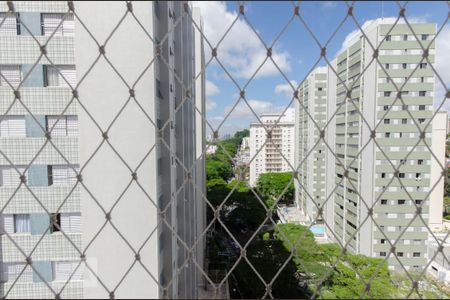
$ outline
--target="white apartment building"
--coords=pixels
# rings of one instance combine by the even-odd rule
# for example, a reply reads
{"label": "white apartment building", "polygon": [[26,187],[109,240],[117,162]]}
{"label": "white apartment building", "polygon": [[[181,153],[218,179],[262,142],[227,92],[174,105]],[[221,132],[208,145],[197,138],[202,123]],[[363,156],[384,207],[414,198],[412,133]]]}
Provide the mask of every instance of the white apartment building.
{"label": "white apartment building", "polygon": [[276,172],[291,172],[294,168],[294,133],[295,129],[294,122],[294,108],[289,108],[284,115],[273,113],[265,113],[260,116],[261,123],[251,123],[250,128],[250,138],[249,142],[250,154],[250,176],[249,185],[255,186],[259,175],[263,173]]}
{"label": "white apartment building", "polygon": [[[437,241],[434,237],[430,237],[428,241],[428,254],[429,258],[434,257],[427,269],[427,273],[435,278],[440,281],[448,285],[450,284],[450,266],[448,262],[448,258],[450,257],[450,244],[446,233],[441,233],[439,234],[435,234]],[[438,242],[442,244],[443,250],[440,254]],[[435,253],[438,252],[438,254]]]}
{"label": "white apartment building", "polygon": [[[107,56],[125,79],[130,81],[128,87],[115,73],[104,59],[100,59],[80,87],[80,96],[86,104],[86,108],[104,131],[130,96],[133,98],[106,134],[94,129],[90,117],[85,113],[80,114],[80,154],[82,162],[90,161],[83,173],[84,182],[89,183],[90,192],[82,191],[82,207],[84,214],[83,230],[85,243],[91,240],[109,217],[127,240],[128,246],[111,226],[96,237],[85,255],[96,264],[97,274],[106,286],[113,288],[138,257],[145,269],[138,262],[115,292],[115,297],[140,298],[195,298],[202,276],[192,257],[202,268],[204,244],[200,236],[204,227],[204,164],[202,154],[207,150],[203,141],[205,131],[203,120],[196,112],[194,105],[204,114],[204,79],[201,75],[196,82],[192,79],[204,69],[202,38],[187,15],[175,26],[177,19],[184,14],[185,9],[193,10],[193,19],[201,26],[200,14],[190,6],[185,7],[183,2],[156,2],[133,2],[133,12],[147,31],[154,37],[155,45],[133,18],[125,18],[105,48]],[[124,3],[88,2],[78,2],[76,10],[84,24],[99,41],[104,41],[124,13]],[[76,26],[76,51],[78,74],[85,74],[98,54],[98,46],[81,26]],[[109,297],[99,281],[85,288],[85,295],[90,298],[100,298]],[[92,159],[91,155],[102,141],[112,145],[131,169],[126,167],[110,147],[100,147]],[[95,195],[106,210],[101,211],[91,195]],[[109,13],[97,18],[98,11]],[[153,58],[159,54],[154,63],[149,65]],[[149,119],[157,123],[157,129]],[[130,182],[130,187],[122,194]]]}
{"label": "white apartment building", "polygon": [[[0,80],[0,153],[1,253],[1,292],[9,298],[55,298],[54,293],[60,293],[61,298],[162,298],[195,298],[203,280],[198,266],[203,267],[204,239],[200,237],[205,227],[204,185],[205,179],[203,154],[205,150],[204,102],[205,84],[202,74],[194,83],[193,78],[203,70],[203,40],[187,15],[175,26],[175,22],[186,10],[190,11],[195,22],[202,27],[200,12],[184,2],[134,2],[128,5],[122,2],[74,2],[77,19],[69,12],[67,1],[17,2],[11,3],[21,19],[5,14],[10,8],[5,1],[0,3],[0,70],[3,76]],[[132,9],[140,25],[129,12],[114,33],[109,36],[127,10]],[[40,48],[31,35],[42,44],[56,31],[44,50]],[[43,57],[37,60],[45,49],[50,61]],[[25,107],[18,101],[11,105],[19,96]],[[78,87],[77,79],[85,77]],[[84,266],[86,261],[93,273]],[[149,64],[158,53],[158,59]],[[18,250],[13,241],[25,252]]]}
{"label": "white apartment building", "polygon": [[[429,194],[434,183],[433,159],[425,144],[432,145],[438,141],[432,140],[432,128],[435,124],[427,126],[432,116],[435,85],[434,74],[427,61],[422,60],[422,49],[406,24],[394,24],[390,19],[378,19],[363,29],[371,44],[377,46],[385,39],[378,53],[383,69],[376,63],[371,63],[374,53],[367,40],[360,34],[355,36],[348,46],[332,63],[339,77],[329,68],[328,73],[328,103],[327,120],[332,120],[326,132],[327,143],[333,146],[333,152],[326,150],[327,187],[325,195],[331,197],[326,205],[324,215],[334,234],[328,231],[328,236],[333,236],[354,252],[375,257],[385,258],[392,249],[388,241],[400,238],[393,251],[407,269],[419,269],[426,265],[428,260],[427,246],[428,232],[422,221],[415,217],[419,207],[422,216],[428,224],[433,205],[430,201],[442,201],[442,198],[430,198]],[[436,24],[412,24],[413,29],[428,52],[429,59],[433,64],[435,57],[435,46],[431,41],[436,33]],[[403,270],[397,259],[390,255],[388,261],[391,269]],[[400,87],[403,103],[399,100],[393,83]],[[364,221],[368,213],[372,214],[378,226],[370,218]],[[344,84],[352,89],[350,94],[344,89]],[[367,125],[376,130],[373,134]],[[390,81],[384,70],[390,75]],[[375,135],[377,143],[372,140]]]}
{"label": "white apartment building", "polygon": [[[83,296],[82,272],[76,270],[79,260],[79,255],[74,246],[82,248],[80,187],[75,185],[80,164],[79,157],[78,121],[79,107],[72,99],[71,87],[75,87],[77,83],[74,52],[74,16],[68,12],[67,2],[49,2],[13,1],[8,8],[6,1],[1,1],[0,7],[0,71],[2,75],[0,82],[0,200],[1,209],[0,228],[0,263],[1,269],[0,284],[1,296],[9,298],[55,298],[50,289],[58,291],[65,287],[60,296],[66,298],[79,298]],[[34,39],[44,44],[54,32],[45,49],[41,49]],[[17,14],[6,14],[12,7]],[[45,50],[50,61],[44,56],[40,57]],[[72,280],[65,286],[66,282],[72,273]]]}
{"label": "white apartment building", "polygon": [[327,122],[327,101],[326,97],[327,79],[327,67],[319,67],[313,70],[299,88],[298,99],[295,104],[295,167],[298,168],[298,180],[295,180],[296,194],[295,193],[297,207],[301,209],[302,213],[306,216],[309,221],[321,221],[322,217],[317,215],[317,211],[323,204],[325,200],[325,181],[326,177],[325,160],[325,151],[326,147],[323,140],[320,139],[320,132]]}

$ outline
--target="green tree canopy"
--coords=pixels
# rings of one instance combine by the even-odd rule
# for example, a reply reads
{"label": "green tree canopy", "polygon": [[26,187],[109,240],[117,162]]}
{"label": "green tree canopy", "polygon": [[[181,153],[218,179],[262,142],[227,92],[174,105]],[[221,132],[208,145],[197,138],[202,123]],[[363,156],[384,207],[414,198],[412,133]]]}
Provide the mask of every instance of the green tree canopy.
{"label": "green tree canopy", "polygon": [[264,173],[259,175],[256,186],[256,189],[261,196],[265,199],[266,203],[269,207],[278,199],[285,189],[287,187],[288,187],[284,194],[280,197],[280,202],[290,204],[292,204],[294,199],[294,181],[291,182],[292,177],[292,173],[288,172],[284,172],[280,173]]}

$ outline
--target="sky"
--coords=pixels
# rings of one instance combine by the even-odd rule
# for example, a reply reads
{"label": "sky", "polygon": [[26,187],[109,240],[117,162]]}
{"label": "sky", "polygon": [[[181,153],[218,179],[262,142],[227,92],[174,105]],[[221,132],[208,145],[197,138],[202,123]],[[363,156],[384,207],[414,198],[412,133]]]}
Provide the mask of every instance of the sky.
{"label": "sky", "polygon": [[[291,102],[293,89],[290,84],[297,86],[314,67],[326,65],[325,59],[320,59],[320,48],[309,29],[323,46],[335,33],[327,46],[327,58],[331,61],[344,47],[351,36],[357,33],[358,27],[353,19],[349,18],[343,23],[348,8],[346,2],[318,1],[300,1],[300,12],[305,24],[298,18],[292,19],[294,6],[292,1],[244,2],[245,15],[238,18],[239,4],[233,1],[196,1],[193,6],[200,7],[204,28],[204,34],[207,40],[205,48],[206,68],[206,100],[208,128],[219,129],[219,135],[231,133],[248,127],[251,122],[257,121],[255,115],[242,100],[239,101],[240,89],[245,89],[245,98],[257,115],[266,112],[283,112]],[[410,22],[427,22],[436,23],[438,28],[444,26],[437,39],[436,52],[436,67],[446,84],[450,87],[450,26],[446,19],[450,9],[446,2],[423,1],[417,2],[411,1],[406,4],[406,16]],[[360,27],[377,18],[398,17],[399,5],[392,1],[367,1],[355,3],[353,13]],[[443,101],[445,88],[437,82],[435,106]],[[272,57],[277,66],[269,60],[262,64],[268,55],[264,45],[272,48]],[[218,63],[214,58],[210,62],[212,48],[217,48]],[[449,100],[443,106],[450,111]],[[342,26],[335,32],[341,22]]]}

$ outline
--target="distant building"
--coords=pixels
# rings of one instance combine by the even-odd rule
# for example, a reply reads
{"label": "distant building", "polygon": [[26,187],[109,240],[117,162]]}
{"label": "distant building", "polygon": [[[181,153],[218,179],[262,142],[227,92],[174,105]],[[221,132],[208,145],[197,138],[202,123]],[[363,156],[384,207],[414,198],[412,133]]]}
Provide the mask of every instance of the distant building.
{"label": "distant building", "polygon": [[[324,218],[331,227],[327,230],[335,240],[346,243],[349,251],[375,257],[388,258],[389,267],[395,270],[412,269],[421,270],[430,259],[427,252],[428,228],[417,219],[411,222],[420,206],[421,215],[427,224],[433,217],[436,199],[441,202],[441,197],[433,198],[429,194],[436,181],[435,162],[427,146],[437,144],[433,137],[432,126],[427,126],[434,114],[433,106],[435,85],[435,76],[431,64],[422,60],[422,47],[428,47],[430,63],[435,62],[435,47],[433,41],[436,34],[436,24],[400,24],[393,25],[391,20],[376,19],[364,29],[365,35],[357,34],[349,41],[348,45],[331,63],[328,69],[327,104],[330,109],[327,113],[328,124],[324,138],[332,148],[326,150],[326,196],[331,198],[324,206]],[[371,45],[380,45],[377,57],[381,64],[369,64],[374,55]],[[400,239],[395,255],[390,255],[391,245],[388,240]],[[434,128],[440,119],[436,118],[432,120]],[[393,83],[402,89],[399,95]],[[371,211],[373,219],[364,219]],[[443,128],[448,125],[445,117]],[[424,134],[423,141],[417,141]],[[398,95],[403,100],[398,102]]]}
{"label": "distant building", "polygon": [[[443,248],[441,253],[439,250],[438,242],[431,235],[428,241],[428,257],[430,258],[434,257],[427,269],[427,273],[442,282],[450,285],[450,266],[448,262],[448,258],[450,257],[450,243],[448,243],[448,239],[442,244]],[[447,233],[441,234],[435,234],[440,244],[441,244]],[[440,252],[435,256],[436,252]]]}
{"label": "distant building", "polygon": [[[430,181],[433,188],[430,194],[429,211],[429,218],[428,222],[431,229],[434,230],[438,230],[442,228],[443,204],[443,194],[445,178],[442,175],[442,167],[446,168],[446,160],[445,156],[446,148],[446,129],[447,123],[446,121],[448,117],[446,111],[438,111],[434,117],[432,124],[432,134],[431,138],[432,140],[431,149],[434,155],[431,156],[431,164]],[[438,162],[434,157],[439,158]]]}
{"label": "distant building", "polygon": [[250,147],[249,149],[250,142],[250,138],[248,137],[244,137],[239,148],[235,158],[237,167],[238,166],[241,165],[245,165],[249,163],[250,161]]}
{"label": "distant building", "polygon": [[284,115],[273,113],[262,114],[260,118],[262,123],[252,123],[250,126],[250,138],[249,142],[250,154],[250,159],[253,159],[250,164],[250,185],[255,186],[259,175],[263,173],[274,172],[292,172],[294,168],[294,109],[288,109]]}
{"label": "distant building", "polygon": [[447,135],[450,131],[450,117],[447,122]]}
{"label": "distant building", "polygon": [[240,147],[242,149],[244,149],[249,148],[250,144],[250,137],[244,137],[242,140]]}
{"label": "distant building", "polygon": [[231,134],[227,133],[229,134],[225,134],[221,136],[221,140],[231,139],[229,138],[231,138]]}
{"label": "distant building", "polygon": [[[295,128],[295,137],[296,141],[295,154],[295,164],[298,168],[298,180],[295,181],[296,191],[296,204],[307,217],[311,221],[316,219],[317,212],[317,208],[322,206],[326,199],[325,192],[325,181],[326,177],[325,166],[325,143],[320,138],[320,128],[323,128],[327,122],[327,107],[326,103],[327,83],[327,71],[326,67],[320,67],[312,71],[305,81],[301,85],[299,89],[299,101],[296,101]],[[317,220],[322,219],[318,216]]]}
{"label": "distant building", "polygon": [[216,145],[207,145],[206,148],[206,154],[215,154],[217,150],[218,146]]}

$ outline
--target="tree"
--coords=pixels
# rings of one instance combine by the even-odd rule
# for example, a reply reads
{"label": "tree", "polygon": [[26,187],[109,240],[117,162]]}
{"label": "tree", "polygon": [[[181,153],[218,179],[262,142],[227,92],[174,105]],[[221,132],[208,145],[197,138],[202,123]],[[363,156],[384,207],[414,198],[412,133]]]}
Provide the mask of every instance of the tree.
{"label": "tree", "polygon": [[208,181],[207,182],[207,198],[214,207],[216,207],[220,205],[224,200],[228,194],[229,194],[230,190],[226,181],[221,178],[214,178]]}
{"label": "tree", "polygon": [[[284,172],[282,173],[264,173],[259,175],[256,186],[256,189],[259,193],[264,199],[270,208],[276,200],[280,197],[280,203],[293,204],[294,192],[294,184],[292,180],[292,173],[288,172]],[[284,194],[281,195],[287,186],[288,187]]]}
{"label": "tree", "polygon": [[450,198],[449,196],[445,196],[447,197],[444,197],[444,215],[446,216],[450,214]]}
{"label": "tree", "polygon": [[314,286],[327,275],[327,277],[322,284],[322,296],[328,298],[360,298],[365,288],[365,284],[378,269],[377,275],[372,279],[369,291],[365,294],[365,298],[391,298],[396,296],[397,291],[392,282],[387,263],[381,259],[348,253],[342,256],[335,268],[330,274],[330,267],[336,263],[341,251],[340,247],[336,244],[317,244],[312,233],[305,226],[290,224],[283,224],[275,226],[275,237],[280,240],[285,248],[289,251],[294,250],[293,246],[296,242],[294,257],[294,261],[299,271],[308,275],[310,285]]}
{"label": "tree", "polygon": [[[251,243],[247,249],[247,258],[263,279],[267,283],[271,282],[279,270],[284,266],[282,270],[278,275],[271,288],[271,295],[275,298],[288,298],[292,299],[299,298],[309,298],[311,294],[306,286],[300,286],[296,276],[297,270],[295,265],[290,259],[284,267],[285,262],[288,260],[290,254],[279,240],[256,240]],[[233,272],[234,277],[237,278],[239,289],[243,298],[260,298],[265,295],[266,289],[262,282],[245,260],[241,260]],[[267,298],[271,297],[267,295]]]}
{"label": "tree", "polygon": [[207,159],[206,166],[206,170],[207,180],[215,179],[220,178],[226,181],[227,181],[233,177],[233,171],[231,166],[228,162],[219,160],[214,157],[210,157]]}

